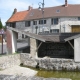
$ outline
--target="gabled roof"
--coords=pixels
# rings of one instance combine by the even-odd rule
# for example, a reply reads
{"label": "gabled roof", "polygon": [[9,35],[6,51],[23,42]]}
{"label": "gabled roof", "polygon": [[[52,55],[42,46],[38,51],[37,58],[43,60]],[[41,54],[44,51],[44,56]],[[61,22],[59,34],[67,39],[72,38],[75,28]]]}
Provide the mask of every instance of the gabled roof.
{"label": "gabled roof", "polygon": [[49,42],[47,41],[52,42],[60,42],[65,43],[65,40],[63,40],[74,35],[79,34],[80,34],[80,33],[56,33],[58,34],[55,33],[51,34],[53,33],[49,34],[50,33],[46,34],[45,33],[41,34],[37,35],[39,34],[30,33],[25,31],[20,30],[10,27],[6,28],[9,29],[15,32],[27,35],[28,37],[33,38],[39,40],[43,42]]}
{"label": "gabled roof", "polygon": [[6,22],[14,22],[19,21],[23,21],[25,17],[26,17],[29,11],[26,10],[26,11],[17,12],[11,16],[9,20]]}
{"label": "gabled roof", "polygon": [[[79,17],[80,15],[80,4],[78,5],[77,3],[76,5],[68,4],[68,6],[63,5],[59,6],[51,7],[44,8],[44,18],[49,18],[54,17],[52,18],[57,17]],[[14,22],[18,21],[31,20],[35,20],[43,18],[42,11],[41,11],[37,9],[30,9],[32,10],[21,11],[23,12],[18,12],[11,16],[11,18],[6,22]]]}
{"label": "gabled roof", "polygon": [[[61,5],[61,6],[52,7],[44,8],[44,18],[49,18],[54,17],[52,18],[57,17],[71,17],[75,16],[79,17],[80,15],[80,5],[68,5],[66,8],[65,5]],[[42,11],[41,11],[37,9],[32,9],[29,13],[27,17],[24,19],[27,20],[38,19],[43,18]]]}

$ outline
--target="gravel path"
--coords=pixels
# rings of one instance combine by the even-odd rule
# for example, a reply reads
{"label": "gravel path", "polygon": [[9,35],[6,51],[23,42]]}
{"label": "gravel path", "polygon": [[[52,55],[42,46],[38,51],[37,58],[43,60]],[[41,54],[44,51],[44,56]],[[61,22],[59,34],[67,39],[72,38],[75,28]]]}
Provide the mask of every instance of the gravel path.
{"label": "gravel path", "polygon": [[6,69],[2,71],[0,71],[0,75],[12,75],[17,76],[15,75],[22,76],[27,76],[25,77],[35,76],[37,73],[37,71],[31,70],[31,69],[18,66],[14,66],[14,67]]}

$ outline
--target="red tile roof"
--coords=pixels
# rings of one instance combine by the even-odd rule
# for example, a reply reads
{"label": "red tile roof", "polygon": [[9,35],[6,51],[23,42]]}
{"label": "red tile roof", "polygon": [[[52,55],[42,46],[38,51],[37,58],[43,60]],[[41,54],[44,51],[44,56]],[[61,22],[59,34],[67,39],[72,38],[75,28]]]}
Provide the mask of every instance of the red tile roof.
{"label": "red tile roof", "polygon": [[[58,17],[79,17],[80,15],[80,5],[75,4],[77,5],[73,5],[67,4],[69,5],[65,7],[65,5],[58,6],[52,7],[44,8],[44,18]],[[13,15],[7,22],[14,22],[18,21],[31,20],[43,18],[42,13],[42,11],[40,11],[37,9],[32,9],[28,11],[26,11],[18,12]]]}
{"label": "red tile roof", "polygon": [[26,17],[29,11],[26,10],[26,11],[17,12],[11,16],[9,20],[6,22],[14,22],[19,21],[23,21],[25,17]]}

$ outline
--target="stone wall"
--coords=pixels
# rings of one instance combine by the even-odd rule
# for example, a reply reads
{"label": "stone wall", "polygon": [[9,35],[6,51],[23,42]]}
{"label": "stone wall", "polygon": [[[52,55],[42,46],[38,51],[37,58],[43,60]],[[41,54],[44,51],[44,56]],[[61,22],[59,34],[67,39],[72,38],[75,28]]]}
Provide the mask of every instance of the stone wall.
{"label": "stone wall", "polygon": [[76,70],[80,71],[80,63],[75,63],[73,59],[67,59],[53,58],[46,57],[42,58],[39,58],[35,59],[30,57],[30,54],[20,54],[21,58],[21,63],[24,65],[32,67],[37,67],[38,69],[38,67],[43,69],[50,70],[61,70],[72,71],[76,71]]}
{"label": "stone wall", "polygon": [[76,70],[80,71],[80,63],[75,63],[73,59],[67,59],[53,58],[46,57],[42,58],[36,58],[36,59],[31,57],[30,54],[24,53],[20,53],[22,54],[18,54],[5,56],[0,57],[0,69],[5,69],[9,68],[13,66],[22,64],[26,66],[37,68],[49,70],[59,70],[74,71],[78,71]]}
{"label": "stone wall", "polygon": [[11,55],[1,56],[0,59],[0,69],[6,69],[16,65],[20,65],[20,54],[14,54],[16,55]]}
{"label": "stone wall", "polygon": [[36,39],[30,38],[30,51],[31,57],[36,58],[37,56],[37,44]]}
{"label": "stone wall", "polygon": [[[16,29],[23,30],[27,32],[27,31],[30,32],[31,32],[31,27],[26,27],[25,25],[25,21],[21,21],[23,22],[16,22]],[[22,34],[20,33],[18,33],[18,39],[22,39]]]}
{"label": "stone wall", "polygon": [[[46,20],[46,24],[43,25],[48,28],[45,28],[45,31],[51,30],[50,29],[60,29],[60,26],[61,26],[61,32],[71,32],[71,27],[69,25],[80,25],[80,20],[78,20],[78,17],[62,17],[62,18],[59,18],[58,24],[56,25],[55,24],[51,24],[51,20],[52,18],[47,18],[45,19]],[[25,21],[22,22],[16,22],[16,28],[21,29],[21,30],[29,31],[30,32],[36,33],[36,29],[35,28],[36,26],[38,26],[38,29],[37,30],[38,32],[42,32],[43,23],[42,25],[41,24],[33,25],[33,20],[31,20],[31,26],[30,27],[25,27]],[[39,20],[34,20],[37,21],[37,23],[39,23]],[[53,17],[54,18],[54,17]],[[57,18],[57,17],[56,18]]]}
{"label": "stone wall", "polygon": [[28,66],[34,67],[35,68],[37,64],[37,63],[34,58],[31,57],[30,54],[26,53],[28,54],[24,53],[22,53],[20,54],[21,64]]}

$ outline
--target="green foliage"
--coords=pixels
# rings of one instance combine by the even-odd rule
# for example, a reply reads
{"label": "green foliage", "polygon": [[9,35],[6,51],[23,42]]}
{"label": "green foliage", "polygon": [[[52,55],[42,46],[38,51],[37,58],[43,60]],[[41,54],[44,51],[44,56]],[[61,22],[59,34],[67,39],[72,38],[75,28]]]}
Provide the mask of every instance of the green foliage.
{"label": "green foliage", "polygon": [[1,20],[0,21],[0,29],[4,28],[3,27]]}

